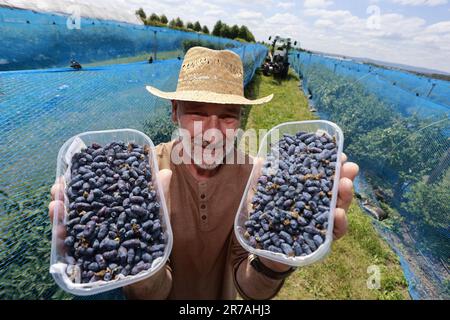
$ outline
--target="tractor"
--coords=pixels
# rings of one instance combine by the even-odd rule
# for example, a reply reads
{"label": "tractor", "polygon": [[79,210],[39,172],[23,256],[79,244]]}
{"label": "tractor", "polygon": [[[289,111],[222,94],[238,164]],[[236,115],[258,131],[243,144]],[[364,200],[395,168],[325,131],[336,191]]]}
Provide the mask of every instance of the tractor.
{"label": "tractor", "polygon": [[[286,78],[287,76],[290,65],[288,59],[289,51],[291,48],[291,38],[283,38],[276,36],[273,40],[271,49],[262,66],[262,71],[265,76],[275,75],[273,77]],[[297,41],[295,41],[293,46],[297,46]],[[272,38],[270,35],[269,42]]]}

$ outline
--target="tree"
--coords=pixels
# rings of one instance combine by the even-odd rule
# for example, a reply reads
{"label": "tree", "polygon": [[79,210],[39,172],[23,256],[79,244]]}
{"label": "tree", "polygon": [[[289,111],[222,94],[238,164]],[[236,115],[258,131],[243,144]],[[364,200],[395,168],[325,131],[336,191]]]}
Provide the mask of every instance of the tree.
{"label": "tree", "polygon": [[205,34],[209,34],[210,33],[208,28],[205,24],[202,29],[202,32]]}
{"label": "tree", "polygon": [[168,21],[167,17],[165,16],[167,15],[162,14],[160,17],[160,22],[165,25],[167,25]]}
{"label": "tree", "polygon": [[239,38],[246,40],[247,40],[248,34],[248,30],[246,26],[244,25],[243,24],[240,28],[239,33]]}
{"label": "tree", "polygon": [[154,22],[160,22],[160,18],[156,13],[152,13],[150,17],[149,16],[149,21]]}
{"label": "tree", "polygon": [[221,36],[222,23],[221,20],[218,20],[215,25],[213,29],[212,34],[216,36]]}
{"label": "tree", "polygon": [[255,39],[253,35],[245,25],[243,25],[240,27],[239,34],[239,38],[241,38],[249,42],[255,42]]}
{"label": "tree", "polygon": [[249,31],[249,36],[248,41],[253,42],[255,42],[255,38],[253,34]]}
{"label": "tree", "polygon": [[176,20],[175,19],[171,19],[169,23],[169,27],[171,28],[175,28],[176,26]]}
{"label": "tree", "polygon": [[180,28],[184,28],[184,24],[182,20],[181,21],[180,17],[177,17],[175,21],[175,23],[176,27]]}
{"label": "tree", "polygon": [[137,17],[141,19],[141,21],[145,23],[146,21],[146,17],[147,19],[145,11],[144,12],[143,8],[139,8],[135,13]]}
{"label": "tree", "polygon": [[198,32],[200,32],[202,29],[201,25],[199,21],[196,21],[193,27],[193,31],[194,30]]}
{"label": "tree", "polygon": [[194,30],[194,24],[191,22],[187,22],[186,27],[188,29]]}
{"label": "tree", "polygon": [[226,24],[222,24],[222,26],[220,32],[221,36],[225,38],[230,38],[231,32],[230,27]]}
{"label": "tree", "polygon": [[239,26],[235,24],[236,25],[233,25],[230,31],[230,38],[233,39],[238,38],[239,36],[239,30],[240,32]]}

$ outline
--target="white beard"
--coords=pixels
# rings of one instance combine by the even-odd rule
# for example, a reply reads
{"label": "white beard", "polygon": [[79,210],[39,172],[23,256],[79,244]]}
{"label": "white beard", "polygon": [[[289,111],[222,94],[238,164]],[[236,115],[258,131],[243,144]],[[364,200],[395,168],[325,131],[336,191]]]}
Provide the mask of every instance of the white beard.
{"label": "white beard", "polygon": [[[230,154],[234,151],[234,139],[230,141],[226,141],[225,150],[223,150],[223,146],[222,142],[209,144],[203,140],[200,144],[196,140],[198,139],[188,139],[180,136],[183,147],[183,150],[190,159],[194,165],[204,170],[214,170],[219,166],[224,163],[224,159]],[[215,155],[211,155],[211,151],[213,151],[214,149]]]}

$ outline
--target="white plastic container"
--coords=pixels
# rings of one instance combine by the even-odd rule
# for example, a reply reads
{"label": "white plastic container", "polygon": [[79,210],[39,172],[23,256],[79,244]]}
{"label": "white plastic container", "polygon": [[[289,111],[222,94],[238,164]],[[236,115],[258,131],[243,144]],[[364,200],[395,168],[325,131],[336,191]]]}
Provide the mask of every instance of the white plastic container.
{"label": "white plastic container", "polygon": [[[89,145],[95,142],[102,146],[113,141],[133,142],[142,146],[149,145],[151,150],[149,154],[152,177],[160,207],[159,217],[161,222],[162,229],[165,235],[166,243],[164,255],[154,260],[150,269],[133,276],[130,275],[125,277],[121,275],[116,279],[109,281],[99,281],[91,283],[73,283],[66,273],[67,264],[65,262],[61,244],[64,240],[58,234],[57,230],[65,226],[67,215],[67,209],[62,215],[65,217],[61,220],[57,218],[62,214],[55,208],[52,231],[51,257],[50,266],[50,272],[58,285],[67,292],[77,295],[92,295],[129,285],[142,280],[151,276],[163,267],[167,261],[171,252],[173,241],[173,237],[167,208],[161,184],[156,173],[159,171],[156,159],[154,145],[150,138],[144,134],[136,130],[130,129],[121,129],[117,130],[95,131],[82,133],[75,136],[66,141],[58,152],[56,177],[65,176],[65,180],[66,186],[70,181],[70,172],[69,168],[73,154],[79,151],[83,145]],[[70,207],[66,196],[65,197],[65,208]]]}
{"label": "white plastic container", "polygon": [[336,207],[338,188],[338,183],[340,175],[341,161],[341,157],[343,150],[343,142],[344,140],[342,130],[335,124],[331,122],[323,120],[313,120],[309,121],[286,122],[273,127],[262,139],[257,157],[265,161],[271,150],[270,144],[275,144],[285,133],[295,135],[298,131],[313,132],[324,132],[336,138],[337,152],[336,168],[335,172],[330,205],[330,212],[328,220],[328,226],[324,243],[319,246],[317,250],[306,256],[298,256],[290,257],[286,255],[252,247],[244,236],[247,228],[243,225],[248,218],[251,211],[251,200],[254,194],[258,179],[261,175],[262,167],[254,165],[237,213],[235,219],[234,229],[236,236],[242,247],[251,253],[274,261],[293,266],[305,266],[319,261],[325,258],[329,252],[333,238],[334,215]]}

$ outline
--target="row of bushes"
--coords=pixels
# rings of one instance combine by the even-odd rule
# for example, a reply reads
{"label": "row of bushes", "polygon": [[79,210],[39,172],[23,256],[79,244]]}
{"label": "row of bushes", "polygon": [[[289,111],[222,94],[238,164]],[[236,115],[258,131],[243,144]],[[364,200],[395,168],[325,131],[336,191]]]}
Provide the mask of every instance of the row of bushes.
{"label": "row of bushes", "polygon": [[347,154],[360,164],[375,187],[384,191],[385,201],[402,212],[412,228],[424,235],[425,247],[432,250],[442,257],[450,251],[448,240],[448,228],[450,221],[450,176],[449,159],[450,141],[445,132],[448,132],[448,120],[425,119],[417,115],[405,116],[397,112],[394,105],[390,105],[388,100],[369,93],[363,85],[350,78],[337,75],[325,67],[317,65],[301,69],[307,80],[307,88],[312,94],[315,105],[326,117],[340,125],[344,132]]}

